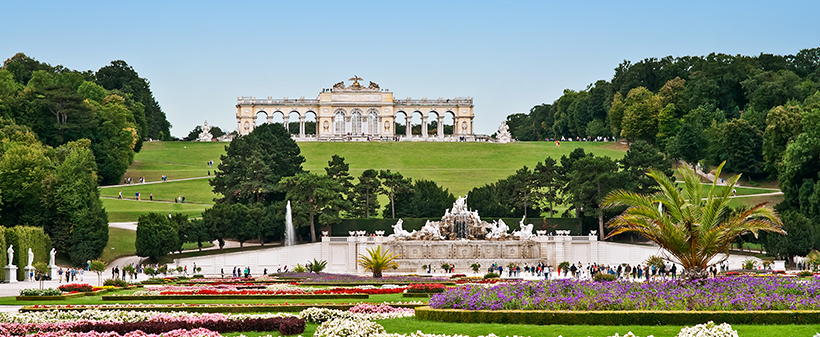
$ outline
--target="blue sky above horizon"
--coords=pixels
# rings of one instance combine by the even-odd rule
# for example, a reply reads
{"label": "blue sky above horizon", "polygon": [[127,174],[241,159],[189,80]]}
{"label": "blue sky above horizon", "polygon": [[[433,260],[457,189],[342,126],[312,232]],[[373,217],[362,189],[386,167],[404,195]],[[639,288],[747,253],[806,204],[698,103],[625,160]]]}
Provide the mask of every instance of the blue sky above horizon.
{"label": "blue sky above horizon", "polygon": [[6,59],[20,51],[43,62],[79,70],[96,70],[120,58],[149,80],[155,96],[173,126],[172,134],[181,138],[205,120],[228,131],[234,130],[236,96],[315,97],[321,89],[356,75],[390,90],[399,98],[472,96],[475,104],[475,132],[491,135],[508,114],[528,111],[532,106],[557,100],[564,89],[580,90],[599,79],[610,80],[618,64],[627,59],[635,62],[648,57],[706,55],[713,52],[744,55],[793,54],[802,49],[820,46],[816,17],[820,2],[810,1],[765,2],[761,1],[612,2],[608,1],[568,2],[538,1],[425,1],[403,2],[367,1],[300,1],[280,2],[158,1],[110,2],[18,1],[3,4],[0,25],[0,58]]}

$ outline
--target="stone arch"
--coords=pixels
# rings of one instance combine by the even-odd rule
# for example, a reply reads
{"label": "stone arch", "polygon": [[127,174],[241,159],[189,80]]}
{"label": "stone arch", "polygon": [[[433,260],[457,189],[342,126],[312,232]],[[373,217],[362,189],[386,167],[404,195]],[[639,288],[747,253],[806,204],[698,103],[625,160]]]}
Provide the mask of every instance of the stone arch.
{"label": "stone arch", "polygon": [[453,111],[448,109],[448,110],[444,112],[442,116],[443,126],[443,131],[442,135],[452,135],[456,133],[455,124],[456,118],[455,120],[456,113]]}
{"label": "stone arch", "polygon": [[303,120],[304,135],[318,135],[317,129],[317,125],[318,115],[314,110],[307,110],[303,115],[304,116],[299,118],[301,122]]}
{"label": "stone arch", "polygon": [[301,125],[300,127],[302,113],[295,109],[292,109],[287,115],[287,125],[284,126],[289,132],[291,134],[300,134]]}
{"label": "stone arch", "polygon": [[406,121],[408,116],[410,116],[406,111],[402,110],[397,110],[394,115],[394,123],[393,128],[395,136],[406,135]]}
{"label": "stone arch", "polygon": [[353,135],[361,135],[363,132],[362,126],[363,122],[363,114],[361,109],[356,108],[351,110],[351,114],[350,121],[351,122],[350,133]]}
{"label": "stone arch", "polygon": [[332,129],[334,134],[341,135],[346,134],[345,122],[347,113],[344,109],[340,108],[334,111],[333,124]]}
{"label": "stone arch", "polygon": [[375,108],[371,108],[367,110],[367,134],[374,135],[380,134],[379,127],[381,120],[379,117],[379,110]]}
{"label": "stone arch", "polygon": [[425,116],[424,112],[419,110],[415,110],[411,113],[410,124],[408,127],[412,128],[411,133],[413,135],[423,135],[423,121]]}

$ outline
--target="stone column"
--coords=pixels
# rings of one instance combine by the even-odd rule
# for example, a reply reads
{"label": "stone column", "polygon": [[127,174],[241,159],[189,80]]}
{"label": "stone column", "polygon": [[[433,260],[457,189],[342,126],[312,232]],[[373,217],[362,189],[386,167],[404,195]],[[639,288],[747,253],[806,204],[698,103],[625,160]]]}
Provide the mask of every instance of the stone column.
{"label": "stone column", "polygon": [[288,131],[288,134],[290,134],[289,125],[289,115],[283,115],[283,124],[284,128]]}
{"label": "stone column", "polygon": [[301,138],[305,138],[305,121],[306,117],[304,116],[299,116],[299,137]]}
{"label": "stone column", "polygon": [[428,120],[428,116],[424,115],[422,117],[422,138],[425,139],[428,137],[428,126],[427,122]]}
{"label": "stone column", "polygon": [[269,124],[273,123],[273,115],[271,114],[272,115],[267,115],[266,118],[266,123]]}
{"label": "stone column", "polygon": [[412,125],[411,127],[412,116],[410,115],[409,114],[406,118],[406,136],[409,140],[412,136]]}
{"label": "stone column", "polygon": [[444,117],[442,116],[438,116],[437,121],[437,137],[442,140],[444,139],[444,123],[443,125]]}
{"label": "stone column", "polygon": [[349,133],[351,133],[352,129],[351,116],[345,116],[345,128],[344,135],[346,135]]}
{"label": "stone column", "polygon": [[369,135],[369,122],[367,114],[361,117],[363,118],[362,119],[361,130],[363,134],[368,135]]}

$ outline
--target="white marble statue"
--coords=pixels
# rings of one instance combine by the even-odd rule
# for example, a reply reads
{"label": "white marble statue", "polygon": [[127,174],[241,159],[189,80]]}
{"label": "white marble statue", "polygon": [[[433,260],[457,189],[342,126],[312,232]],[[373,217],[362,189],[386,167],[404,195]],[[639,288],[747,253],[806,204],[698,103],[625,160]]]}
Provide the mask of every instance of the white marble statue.
{"label": "white marble statue", "polygon": [[393,230],[393,234],[389,235],[389,237],[402,238],[408,238],[413,234],[403,229],[403,220],[399,219],[396,224],[392,226]]}
{"label": "white marble statue", "polygon": [[198,137],[197,141],[208,142],[212,141],[213,140],[213,136],[210,132],[211,127],[208,126],[207,119],[201,129],[201,131]]}
{"label": "white marble statue", "polygon": [[51,266],[55,265],[56,248],[52,248],[50,252],[50,256],[49,265]]}
{"label": "white marble statue", "polygon": [[510,132],[509,131],[509,127],[507,126],[506,121],[503,121],[499,127],[496,136],[496,142],[499,143],[508,143],[512,141],[512,137]]}
{"label": "white marble statue", "polygon": [[488,239],[501,239],[505,238],[508,234],[507,232],[509,228],[501,218],[496,222],[494,222],[494,225],[490,227],[492,231],[488,235]]}
{"label": "white marble statue", "polygon": [[31,248],[29,248],[28,251],[28,262],[27,267],[32,267],[33,262],[34,258],[34,256],[33,252]]}
{"label": "white marble statue", "polygon": [[452,208],[452,212],[453,214],[457,214],[467,212],[466,205],[466,200],[468,196],[468,195],[463,196],[465,197],[458,197]]}
{"label": "white marble statue", "polygon": [[522,217],[522,218],[519,224],[520,228],[520,231],[513,232],[513,236],[517,236],[518,237],[522,240],[526,240],[530,239],[533,235],[532,230],[533,232],[533,224],[524,224],[525,217]]}
{"label": "white marble statue", "polygon": [[424,226],[420,229],[419,235],[422,239],[426,239],[431,240],[436,239],[440,240],[444,238],[441,234],[441,231],[438,222],[434,222],[427,220]]}
{"label": "white marble statue", "polygon": [[8,249],[7,250],[8,261],[8,266],[10,266],[13,264],[13,260],[14,252],[13,245],[10,245]]}

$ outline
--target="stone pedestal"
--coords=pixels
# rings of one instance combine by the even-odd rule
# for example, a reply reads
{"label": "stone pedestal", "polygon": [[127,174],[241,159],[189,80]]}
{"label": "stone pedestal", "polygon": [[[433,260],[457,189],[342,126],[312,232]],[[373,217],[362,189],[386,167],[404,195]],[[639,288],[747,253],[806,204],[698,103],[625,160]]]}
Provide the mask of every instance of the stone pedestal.
{"label": "stone pedestal", "polygon": [[34,280],[31,276],[35,269],[33,266],[26,266],[25,268],[24,266],[25,273],[24,280],[27,281],[34,281]]}
{"label": "stone pedestal", "polygon": [[51,280],[57,279],[58,277],[58,271],[59,267],[56,265],[52,265],[49,265],[49,276]]}
{"label": "stone pedestal", "polygon": [[8,265],[4,267],[5,273],[5,282],[8,283],[16,283],[18,282],[17,277],[17,271],[18,267],[14,265]]}

